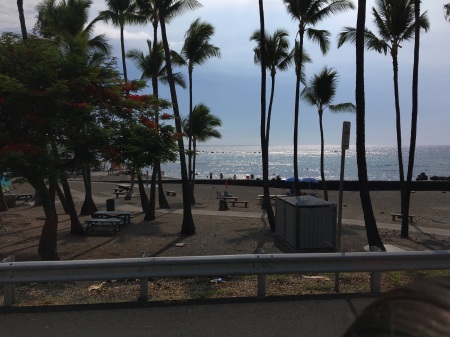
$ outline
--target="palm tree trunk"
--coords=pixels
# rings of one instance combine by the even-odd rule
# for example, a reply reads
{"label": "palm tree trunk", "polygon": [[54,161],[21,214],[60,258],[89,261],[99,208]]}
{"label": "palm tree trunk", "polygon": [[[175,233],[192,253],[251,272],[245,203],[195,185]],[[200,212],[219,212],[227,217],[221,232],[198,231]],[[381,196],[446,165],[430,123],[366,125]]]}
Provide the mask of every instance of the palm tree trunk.
{"label": "palm tree trunk", "polygon": [[[397,146],[397,151],[399,171],[401,202],[400,204],[401,214],[404,214],[405,210],[404,207],[407,199],[406,192],[407,194],[404,176],[403,156],[402,151],[402,143],[401,120],[401,116],[399,99],[398,78],[398,54],[397,47],[395,44],[391,52],[393,61],[393,74],[395,103],[396,117]],[[402,227],[404,222],[408,222],[408,218],[403,216],[402,221]]]}
{"label": "palm tree trunk", "polygon": [[[159,104],[158,106],[159,93],[158,74],[156,70],[158,62],[157,58],[158,52],[157,42],[158,38],[157,34],[158,28],[158,20],[153,23],[153,41],[154,41],[152,54],[153,56],[153,68],[152,79],[153,95],[155,99],[155,123],[159,130]],[[170,206],[164,193],[163,185],[161,175],[161,169],[160,160],[156,159],[154,166],[157,170],[158,192],[159,207],[163,209],[167,209],[171,207]],[[147,205],[144,207],[147,208]]]}
{"label": "palm tree trunk", "polygon": [[365,24],[366,0],[358,0],[357,28],[356,29],[356,92],[356,145],[357,155],[358,175],[360,191],[360,195],[364,216],[367,237],[370,248],[375,247],[385,252],[385,249],[378,232],[371,202],[368,183],[365,147],[365,99],[364,76],[364,36]]}
{"label": "palm tree trunk", "polygon": [[194,125],[193,127],[192,122],[192,113],[193,107],[192,86],[192,69],[190,65],[189,67],[188,75],[189,77],[189,126],[191,131],[190,132],[188,136],[188,170],[189,180],[193,181],[195,176],[195,172],[192,168],[192,137]]}
{"label": "palm tree trunk", "polygon": [[17,5],[19,14],[19,18],[20,22],[22,36],[23,40],[25,40],[27,39],[27,35],[26,24],[24,15],[23,4],[23,0],[17,0]]}
{"label": "palm tree trunk", "polygon": [[273,72],[271,75],[271,91],[270,95],[268,111],[267,118],[267,124],[265,138],[266,138],[267,146],[269,146],[271,119],[273,102],[274,98],[275,82],[275,75]]}
{"label": "palm tree trunk", "polygon": [[56,186],[56,192],[63,208],[65,214],[69,214],[69,211],[66,198],[65,198],[64,194],[59,185],[59,184],[56,183],[55,188]]}
{"label": "palm tree trunk", "polygon": [[157,0],[157,2],[160,14],[160,20],[162,39],[164,48],[167,70],[168,80],[170,88],[172,105],[175,117],[175,124],[178,135],[178,142],[182,183],[183,207],[183,220],[181,228],[181,235],[194,235],[196,230],[195,228],[190,201],[191,197],[189,186],[188,174],[187,173],[184,146],[182,136],[181,118],[179,110],[175,84],[171,65],[170,54],[165,24],[165,8],[162,0]]}
{"label": "palm tree trunk", "polygon": [[92,194],[91,180],[90,167],[89,163],[85,163],[83,166],[83,176],[85,191],[85,197],[80,213],[80,215],[90,215],[98,210],[93,199]]}
{"label": "palm tree trunk", "polygon": [[146,212],[149,202],[149,200],[146,193],[142,176],[139,172],[137,175],[138,183],[138,185],[140,196],[141,205],[143,212]]}
{"label": "palm tree trunk", "polygon": [[45,219],[38,246],[38,253],[41,259],[45,261],[60,260],[57,251],[57,241],[58,219],[54,199],[51,195],[51,193],[43,180],[32,176],[26,176],[28,181],[39,194],[41,196],[43,209],[45,214]]}
{"label": "palm tree trunk", "polygon": [[323,187],[324,195],[324,200],[328,200],[328,195],[325,177],[324,168],[324,143],[323,122],[323,111],[320,111],[319,114],[320,133],[321,139],[321,149],[320,166],[321,178]]}
{"label": "palm tree trunk", "polygon": [[[261,109],[261,120],[260,133],[262,157],[263,185],[263,199],[262,208],[265,209],[267,214],[271,231],[275,231],[275,219],[271,203],[269,186],[268,173],[269,160],[268,155],[268,132],[266,128],[269,119],[268,117],[266,122],[266,56],[264,52],[261,52],[260,64],[261,66],[261,93],[260,97]],[[264,5],[262,0],[259,0],[259,5],[260,23],[261,49],[262,51],[266,50],[264,37],[265,35]],[[273,91],[273,85],[274,81],[272,79],[272,93]]]}
{"label": "palm tree trunk", "polygon": [[124,28],[122,25],[120,28],[121,52],[122,56],[123,71],[123,73],[125,84],[128,80],[127,76],[126,61],[125,51],[124,40]]}
{"label": "palm tree trunk", "polygon": [[155,193],[156,178],[157,172],[154,166],[152,173],[151,183],[150,192],[150,197],[146,212],[144,219],[146,221],[152,221],[156,219],[156,213],[155,206],[156,202],[155,197],[156,191]]}
{"label": "palm tree trunk", "polygon": [[420,0],[415,0],[415,34],[414,57],[413,72],[412,95],[412,112],[411,131],[409,155],[407,176],[404,205],[401,206],[404,211],[402,220],[401,237],[407,238],[409,235],[409,218],[410,198],[411,184],[414,165],[416,143],[417,131],[418,107],[418,86],[420,50],[420,26],[419,22],[420,18]]}
{"label": "palm tree trunk", "polygon": [[169,204],[165,195],[162,180],[161,170],[161,166],[159,161],[158,160],[155,164],[155,165],[157,169],[158,192],[159,207],[162,209],[169,209],[171,208]]}
{"label": "palm tree trunk", "polygon": [[189,117],[190,133],[188,139],[188,168],[189,182],[189,186],[191,193],[191,206],[196,204],[194,193],[195,185],[194,187],[195,181],[195,169],[193,166],[193,156],[196,155],[192,153],[193,131],[194,125],[192,125],[192,112],[193,108],[192,87],[192,68],[193,67],[189,66],[189,105],[190,103],[189,112]]}
{"label": "palm tree trunk", "polygon": [[299,111],[300,91],[301,73],[303,58],[304,29],[302,26],[302,22],[300,22],[300,34],[299,53],[299,57],[298,66],[296,70],[296,79],[295,102],[294,127],[294,161],[293,165],[294,169],[294,189],[296,195],[300,195],[300,191],[298,179],[299,178],[298,171],[298,129]]}
{"label": "palm tree trunk", "polygon": [[83,227],[79,220],[74,203],[71,192],[70,187],[66,178],[65,177],[61,179],[61,183],[67,203],[68,212],[70,216],[71,224],[71,234],[79,235],[84,233],[85,232]]}

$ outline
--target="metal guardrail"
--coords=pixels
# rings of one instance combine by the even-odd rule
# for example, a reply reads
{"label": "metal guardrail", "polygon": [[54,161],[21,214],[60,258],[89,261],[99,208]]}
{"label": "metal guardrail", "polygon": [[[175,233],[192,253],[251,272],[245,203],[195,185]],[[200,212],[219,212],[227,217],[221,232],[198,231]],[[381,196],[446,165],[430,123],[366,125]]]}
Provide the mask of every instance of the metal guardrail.
{"label": "metal guardrail", "polygon": [[[15,290],[7,286],[21,283],[44,282],[63,282],[97,280],[130,279],[130,278],[141,279],[141,299],[147,299],[148,294],[146,286],[148,278],[207,277],[226,275],[259,275],[258,295],[264,296],[265,279],[263,275],[274,274],[364,272],[378,273],[388,271],[423,270],[435,270],[450,269],[450,250],[433,251],[393,252],[309,253],[287,254],[259,254],[208,256],[184,257],[151,257],[119,259],[35,262],[25,262],[3,261],[0,265],[0,284],[4,285],[5,305],[10,305],[6,298],[13,299],[15,295],[7,293]],[[379,288],[379,285],[371,283],[372,289]]]}

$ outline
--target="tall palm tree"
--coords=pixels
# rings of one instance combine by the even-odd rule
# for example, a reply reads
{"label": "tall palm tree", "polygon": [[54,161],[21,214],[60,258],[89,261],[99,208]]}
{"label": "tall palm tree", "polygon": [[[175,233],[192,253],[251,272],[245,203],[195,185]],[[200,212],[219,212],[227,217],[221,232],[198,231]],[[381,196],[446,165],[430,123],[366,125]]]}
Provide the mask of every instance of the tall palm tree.
{"label": "tall palm tree", "polygon": [[450,3],[446,4],[444,6],[444,14],[446,19],[450,22]]}
{"label": "tall palm tree", "polygon": [[[153,55],[157,55],[158,41],[159,9],[156,0],[136,0],[136,2],[140,15],[153,26]],[[196,0],[167,0],[163,2],[163,4],[165,10],[166,22],[170,22],[171,19],[183,13],[188,10],[192,10],[201,6],[201,4]],[[158,185],[158,194],[159,204],[161,208],[170,208],[169,204],[165,196],[162,182],[161,169],[159,161],[155,161],[154,168],[152,176],[152,183],[154,180],[153,175],[157,175]],[[159,97],[158,82],[158,74],[154,71],[152,78],[153,95],[156,99],[156,103]],[[159,117],[157,113],[155,117],[156,126],[159,127]],[[155,64],[154,68],[157,69],[158,60],[154,57],[153,62]],[[151,198],[154,193],[154,187],[152,184],[151,191]]]}
{"label": "tall palm tree", "polygon": [[[210,40],[214,34],[215,29],[212,25],[206,22],[201,22],[198,17],[190,26],[185,35],[185,41],[181,51],[181,53],[187,62],[189,81],[189,118],[191,118],[193,109],[192,84],[194,66],[202,64],[212,57],[221,57],[220,49],[210,43]],[[188,148],[188,169],[189,179],[193,181],[195,176],[192,170],[192,156],[191,152],[192,146],[192,137],[189,137]]]}
{"label": "tall palm tree", "polygon": [[364,217],[367,238],[370,250],[377,250],[386,251],[378,231],[371,201],[368,183],[367,166],[365,144],[365,93],[364,70],[364,51],[365,41],[364,37],[366,16],[366,0],[358,0],[358,5],[356,31],[355,37],[356,53],[356,87],[355,91],[356,111],[356,151],[360,196]]}
{"label": "tall palm tree", "polygon": [[[288,32],[283,29],[277,29],[271,37],[266,32],[265,37],[266,68],[269,70],[271,78],[271,90],[267,115],[266,139],[269,146],[270,126],[274,94],[275,88],[275,81],[277,70],[282,71],[287,71],[290,66],[292,65],[294,57],[294,50],[289,50]],[[249,39],[258,43],[258,44],[254,49],[254,61],[256,64],[260,63],[261,55],[261,50],[260,41],[261,35],[259,30],[256,30]]]}
{"label": "tall palm tree", "polygon": [[24,15],[23,4],[23,0],[17,0],[17,4],[19,16],[19,18],[21,29],[22,37],[24,40],[27,39],[28,35],[27,34],[26,24]]}
{"label": "tall palm tree", "polygon": [[[397,152],[399,171],[399,177],[401,188],[401,200],[405,199],[404,172],[402,148],[401,117],[398,78],[398,51],[403,42],[410,40],[414,37],[414,29],[415,25],[414,14],[414,0],[376,0],[375,5],[372,9],[372,13],[374,17],[374,22],[380,36],[379,37],[369,30],[365,29],[365,44],[367,48],[385,54],[389,51],[392,57],[393,71],[394,93],[396,120],[397,144]],[[355,38],[355,29],[351,27],[345,27],[338,37],[338,48],[346,42],[354,42]],[[420,16],[419,26],[427,32],[429,28],[429,23],[426,11]],[[401,214],[404,214],[404,202],[402,201]],[[402,223],[402,227],[404,222],[409,220],[407,218]]]}
{"label": "tall palm tree", "polygon": [[259,0],[259,12],[260,24],[258,45],[261,52],[259,60],[260,66],[261,76],[260,99],[260,139],[262,154],[263,187],[263,194],[264,194],[262,207],[267,210],[268,218],[271,231],[275,231],[275,221],[270,199],[268,175],[269,160],[268,143],[266,137],[266,93],[267,73],[266,75],[267,66],[266,39],[261,37],[266,36],[264,10],[263,0]]}
{"label": "tall palm tree", "polygon": [[[155,49],[150,40],[147,40],[148,54],[144,55],[142,51],[134,49],[127,52],[127,58],[133,60],[138,69],[142,71],[141,80],[152,80],[152,84],[154,84],[153,77],[156,74],[158,80],[166,84],[168,83],[167,74],[167,70],[164,59],[164,51],[161,41]],[[150,199],[149,201],[146,194],[141,192],[140,194],[142,204],[145,205],[145,209],[146,213],[145,218],[146,221],[151,221],[156,219],[155,206],[156,201],[155,194],[155,188],[159,165],[159,160],[155,161],[151,182],[150,195]],[[170,208],[170,207],[164,195],[160,175],[159,178],[158,184],[159,196],[160,208]],[[182,73],[173,73],[175,83],[183,88],[187,88]],[[181,56],[174,51],[171,51],[172,59],[175,64],[184,64],[184,61]],[[155,117],[159,115],[159,109],[156,105],[155,110]],[[140,184],[140,190],[144,190]],[[156,55],[152,54],[156,51]],[[157,126],[159,128],[159,120]]]}
{"label": "tall palm tree", "polygon": [[183,235],[194,235],[196,230],[192,214],[191,201],[191,196],[186,165],[184,146],[182,135],[181,115],[179,109],[176,89],[172,69],[170,50],[168,42],[165,19],[166,10],[164,6],[167,0],[157,0],[157,7],[159,11],[159,19],[160,23],[162,40],[163,44],[167,70],[167,74],[171,95],[172,106],[175,118],[175,126],[178,137],[177,141],[178,143],[180,163],[182,183],[183,211],[183,219],[180,233]]}
{"label": "tall palm tree", "polygon": [[326,108],[333,112],[354,112],[355,108],[354,104],[350,102],[333,105],[331,104],[335,97],[338,78],[338,74],[334,69],[330,68],[324,67],[320,73],[313,75],[307,87],[302,92],[302,98],[311,105],[316,106],[318,110],[321,141],[321,150],[320,165],[321,177],[324,193],[324,199],[328,201],[328,196],[325,178],[324,167],[324,144],[323,121],[323,114]]}
{"label": "tall palm tree", "polygon": [[[271,204],[268,180],[269,164],[268,156],[269,150],[270,127],[275,87],[275,79],[277,70],[286,71],[292,63],[294,55],[294,51],[289,51],[288,31],[281,29],[277,29],[271,37],[266,33],[264,37],[265,68],[270,71],[271,81],[271,90],[268,110],[263,132],[264,136],[264,148],[261,149],[264,154],[264,159],[262,163],[263,167],[263,179],[264,199],[261,207],[266,210],[271,230],[275,229],[275,218]],[[256,64],[261,63],[262,52],[261,41],[261,32],[257,29],[249,39],[258,43],[254,50],[254,61]]]}
{"label": "tall palm tree", "polygon": [[[105,35],[101,35],[93,36],[94,24],[103,19],[99,15],[88,23],[89,11],[92,1],[88,0],[62,0],[58,2],[55,0],[45,0],[37,6],[38,15],[35,30],[45,37],[57,41],[65,52],[86,57],[87,66],[94,65],[103,60],[110,51],[110,46],[107,41]],[[91,214],[97,210],[92,194],[90,172],[90,163],[86,162],[84,164],[83,174],[85,189],[85,198],[80,212],[82,215]],[[72,215],[76,213],[71,197],[66,178],[62,178],[63,189],[70,209],[71,219],[71,233],[77,233],[82,232],[82,227],[78,219]]]}
{"label": "tall palm tree", "polygon": [[[415,25],[415,33],[414,31],[415,38],[414,53],[413,72],[412,95],[412,115],[411,126],[410,147],[408,164],[407,179],[404,193],[405,197],[403,201],[402,209],[404,209],[404,215],[402,219],[401,237],[409,237],[409,224],[408,222],[409,216],[411,184],[414,165],[417,130],[418,108],[418,88],[419,66],[420,35],[420,25]],[[415,8],[414,13],[415,22],[420,22],[420,0],[415,0],[414,5]]]}
{"label": "tall palm tree", "polygon": [[193,170],[195,173],[196,161],[196,156],[197,142],[204,142],[212,138],[221,138],[222,136],[220,132],[216,128],[222,125],[221,119],[210,113],[210,108],[202,103],[196,105],[193,109],[192,113],[191,118],[183,118],[183,128],[188,136],[192,137],[193,155]]}
{"label": "tall palm tree", "polygon": [[[303,59],[304,36],[306,32],[308,38],[319,44],[321,51],[325,54],[329,48],[329,41],[330,33],[325,30],[319,30],[311,28],[317,24],[317,23],[334,14],[350,9],[354,9],[354,3],[350,0],[283,0],[288,12],[294,20],[298,21],[298,30],[299,40],[298,49],[300,64]],[[300,194],[298,180],[298,128],[300,88],[302,63],[296,70],[296,87],[295,102],[294,125],[294,154],[293,158],[294,174],[294,186],[296,194]]]}
{"label": "tall palm tree", "polygon": [[121,50],[123,71],[124,81],[128,82],[126,63],[125,47],[124,38],[124,26],[127,24],[143,24],[145,21],[143,17],[137,13],[136,5],[134,0],[106,0],[106,4],[108,9],[100,12],[100,16],[107,22],[111,22],[115,27],[120,27],[120,32]]}

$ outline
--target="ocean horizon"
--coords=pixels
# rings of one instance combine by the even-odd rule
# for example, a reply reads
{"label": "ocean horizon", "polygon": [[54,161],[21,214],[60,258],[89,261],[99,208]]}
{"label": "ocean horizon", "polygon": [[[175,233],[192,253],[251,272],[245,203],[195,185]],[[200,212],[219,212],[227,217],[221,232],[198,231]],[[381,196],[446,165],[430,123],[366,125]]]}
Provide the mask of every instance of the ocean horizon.
{"label": "ocean horizon", "polygon": [[[236,179],[244,179],[251,176],[258,178],[262,178],[261,149],[259,145],[202,145],[197,147],[196,172],[197,179],[208,179],[211,172],[214,179],[218,179],[221,173],[224,178],[233,179],[236,174]],[[366,147],[366,155],[369,181],[399,181],[399,173],[396,145],[371,145]],[[421,145],[416,147],[413,180],[422,172],[429,176],[450,176],[450,145]],[[283,179],[293,177],[293,145],[279,145],[269,147],[269,176],[273,178],[279,176]],[[299,177],[311,177],[320,179],[320,145],[304,145],[298,147],[298,163]],[[342,151],[340,145],[325,145],[324,160],[325,176],[327,180],[340,180],[341,155]],[[345,167],[344,174],[345,180],[357,180],[356,148],[353,144],[345,153]],[[165,163],[160,166],[166,177],[181,178],[179,161],[172,163]],[[403,154],[405,177],[409,158],[408,148],[404,147]]]}

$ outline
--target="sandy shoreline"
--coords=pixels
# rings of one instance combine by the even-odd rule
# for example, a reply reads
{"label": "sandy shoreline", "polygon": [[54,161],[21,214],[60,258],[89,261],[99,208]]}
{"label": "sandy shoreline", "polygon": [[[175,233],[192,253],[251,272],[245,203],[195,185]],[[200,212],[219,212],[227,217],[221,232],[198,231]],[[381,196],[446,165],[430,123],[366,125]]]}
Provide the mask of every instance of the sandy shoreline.
{"label": "sandy shoreline", "polygon": [[[219,201],[216,193],[225,189],[224,184],[196,184],[195,189],[196,204],[192,209],[199,212],[193,216],[197,231],[196,235],[186,238],[179,235],[182,219],[182,214],[157,212],[157,220],[150,222],[143,221],[144,216],[140,210],[140,199],[136,195],[130,202],[114,196],[113,192],[118,182],[127,178],[109,176],[95,178],[92,184],[94,199],[99,209],[106,209],[106,199],[114,199],[116,209],[134,211],[135,215],[130,226],[126,226],[118,235],[100,232],[83,236],[70,235],[70,221],[68,216],[63,213],[58,203],[59,218],[58,249],[61,258],[65,260],[74,259],[137,257],[145,251],[151,256],[208,255],[254,253],[256,249],[263,247],[269,253],[279,253],[292,251],[269,231],[268,223],[256,197],[263,192],[261,187],[238,186],[228,186],[227,190],[241,200],[249,201],[248,208],[238,205],[216,215],[207,215],[204,211],[218,211]],[[0,214],[3,224],[0,228],[0,259],[14,253],[18,260],[38,260],[37,245],[43,222],[43,209],[18,202],[18,206]],[[424,227],[450,230],[450,193],[439,191],[417,191],[411,195],[411,214],[415,214],[416,224],[420,227]],[[397,230],[380,230],[384,244],[394,244],[408,250],[441,249],[450,249],[450,239],[444,236],[415,233],[411,233],[409,240],[401,239]],[[400,222],[393,222],[390,213],[398,213],[400,206],[400,193],[395,191],[375,191],[370,193],[377,222],[391,223],[400,229]],[[341,251],[363,251],[367,241],[364,228],[343,220]],[[364,220],[358,192],[346,191],[344,195],[343,219],[356,220]],[[182,208],[181,184],[165,184],[165,188],[177,192],[175,196],[166,196],[173,211]],[[78,178],[70,181],[78,212],[84,197],[84,189],[82,179]],[[29,185],[16,185],[15,193],[33,193]],[[330,201],[338,203],[338,191],[330,191],[329,196]],[[286,190],[279,188],[271,188],[271,194],[283,194]],[[176,247],[174,243],[185,242],[184,248]],[[317,196],[322,198],[322,193],[319,189]],[[88,217],[79,217],[82,222]]]}

